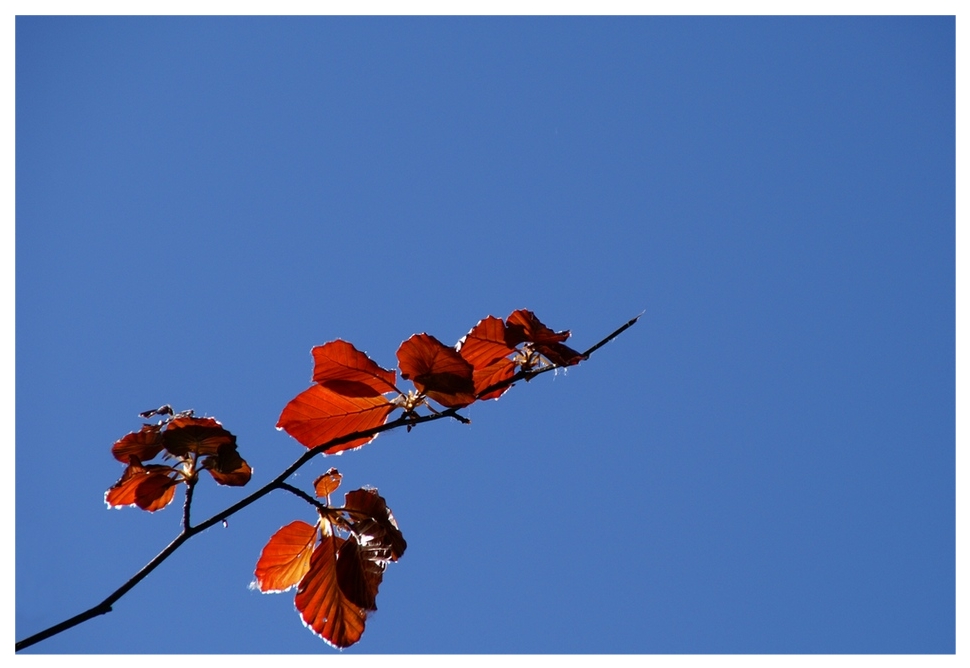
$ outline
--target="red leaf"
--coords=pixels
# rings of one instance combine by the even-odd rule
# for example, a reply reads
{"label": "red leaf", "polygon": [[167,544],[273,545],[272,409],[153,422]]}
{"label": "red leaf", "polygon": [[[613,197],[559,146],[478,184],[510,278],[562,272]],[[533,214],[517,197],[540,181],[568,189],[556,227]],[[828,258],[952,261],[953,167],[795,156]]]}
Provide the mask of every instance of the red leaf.
{"label": "red leaf", "polygon": [[507,340],[510,345],[517,345],[524,342],[530,342],[534,344],[535,350],[544,356],[551,362],[558,366],[568,366],[577,364],[585,359],[585,356],[562,343],[570,336],[570,331],[555,332],[542,323],[532,312],[525,309],[520,309],[512,313],[507,319]]}
{"label": "red leaf", "polygon": [[341,591],[348,601],[369,612],[377,610],[376,601],[379,586],[382,581],[386,560],[379,556],[387,551],[379,545],[361,544],[353,534],[341,547],[338,553],[336,568],[337,581]]}
{"label": "red leaf", "polygon": [[504,358],[515,352],[515,346],[507,343],[507,329],[505,323],[499,318],[488,316],[476,324],[468,334],[460,340],[457,346],[459,353],[476,371],[490,366],[499,359]]}
{"label": "red leaf", "polygon": [[[369,397],[358,397],[342,395],[321,385],[313,385],[288,403],[280,416],[277,427],[283,429],[307,448],[312,448],[353,433],[368,430],[382,425],[395,406],[381,395]],[[374,439],[376,435],[355,438],[347,443],[339,444],[325,450],[327,455],[362,446]]]}
{"label": "red leaf", "polygon": [[222,427],[218,421],[212,418],[181,417],[170,421],[162,436],[164,446],[167,451],[176,456],[182,456],[190,452],[200,455],[217,455],[221,445],[228,444],[235,446],[236,437]]}
{"label": "red leaf", "polygon": [[315,479],[314,483],[315,493],[318,498],[323,498],[327,497],[339,487],[342,477],[336,468],[330,468],[329,470]]}
{"label": "red leaf", "polygon": [[341,649],[351,646],[359,640],[364,630],[367,611],[356,605],[345,596],[338,584],[336,567],[338,551],[345,541],[337,536],[326,536],[312,553],[308,571],[300,583],[295,598],[295,604],[305,624],[314,632],[330,644]]}
{"label": "red leaf", "polygon": [[248,483],[251,478],[252,470],[246,461],[238,454],[235,444],[224,444],[219,447],[218,455],[205,457],[200,468],[207,469],[218,484],[230,486],[242,486]]}
{"label": "red leaf", "polygon": [[429,334],[415,334],[401,345],[397,353],[402,378],[411,380],[419,391],[446,407],[463,407],[475,401],[475,391],[472,366],[453,348],[448,347]]}
{"label": "red leaf", "polygon": [[483,395],[482,392],[489,387],[495,384],[508,379],[514,375],[515,371],[515,364],[512,360],[505,358],[501,358],[483,369],[476,369],[473,376],[474,380],[476,394],[480,400],[496,399],[506,392],[512,385],[506,385],[506,386]]}
{"label": "red leaf", "polygon": [[317,535],[316,527],[301,521],[295,521],[278,530],[270,539],[262,551],[255,570],[255,584],[262,593],[272,593],[281,592],[298,585],[310,568],[310,558]]}
{"label": "red leaf", "polygon": [[[405,539],[384,499],[373,489],[359,489],[346,493],[345,498],[345,509],[356,512],[349,513],[355,521],[355,531],[367,535],[370,539],[375,540],[388,547],[390,551],[388,559],[395,561],[402,556],[407,546]],[[371,518],[377,526],[364,525],[360,522],[364,517]]]}
{"label": "red leaf", "polygon": [[112,453],[115,458],[125,464],[129,463],[129,457],[133,455],[141,461],[146,461],[155,457],[163,448],[159,425],[143,425],[139,432],[131,432],[113,444]]}
{"label": "red leaf", "polygon": [[175,488],[179,481],[169,476],[175,471],[170,466],[155,465],[143,466],[134,455],[119,481],[105,493],[105,502],[110,507],[137,506],[142,509],[153,512],[165,507],[173,500]]}
{"label": "red leaf", "polygon": [[546,326],[530,311],[526,309],[518,309],[507,317],[508,341],[510,345],[517,345],[524,342],[545,343],[562,342],[569,338],[570,334],[568,330],[557,333]]}
{"label": "red leaf", "polygon": [[352,344],[338,339],[312,349],[315,364],[313,380],[339,393],[354,396],[373,396],[397,391],[395,387],[396,373],[392,370],[386,370],[379,366],[364,353],[356,349]]}

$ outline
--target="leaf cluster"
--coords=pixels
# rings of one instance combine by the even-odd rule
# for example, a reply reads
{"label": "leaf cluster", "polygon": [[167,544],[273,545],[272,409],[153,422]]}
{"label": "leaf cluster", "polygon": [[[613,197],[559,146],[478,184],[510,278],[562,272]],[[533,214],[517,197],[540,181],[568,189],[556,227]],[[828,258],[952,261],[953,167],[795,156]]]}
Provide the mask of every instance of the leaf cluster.
{"label": "leaf cluster", "polygon": [[[111,450],[114,457],[127,465],[121,477],[105,494],[105,502],[110,507],[134,506],[153,512],[166,506],[173,500],[176,486],[183,483],[192,488],[197,482],[199,471],[206,470],[219,485],[242,486],[251,480],[252,469],[237,451],[236,437],[228,431],[214,418],[195,418],[192,411],[174,414],[169,405],[140,414],[144,417],[166,414],[170,415],[155,424],[146,424],[137,432],[132,432],[115,442]],[[143,464],[161,454],[167,464]]]}
{"label": "leaf cluster", "polygon": [[344,507],[329,507],[329,495],[339,486],[341,477],[337,469],[331,468],[314,482],[316,497],[327,499],[328,505],[317,504],[318,518],[314,525],[298,520],[283,527],[273,535],[263,549],[256,566],[254,586],[264,593],[277,593],[296,587],[295,605],[305,625],[330,644],[341,649],[356,643],[362,635],[367,616],[377,609],[376,597],[387,563],[400,559],[406,548],[406,542],[385,500],[373,489],[359,489],[346,493]]}
{"label": "leaf cluster", "polygon": [[[338,339],[312,349],[314,362],[313,385],[290,401],[283,410],[277,425],[306,447],[313,448],[356,432],[365,432],[384,424],[393,411],[401,409],[406,417],[415,418],[421,406],[437,412],[429,400],[447,409],[462,408],[478,400],[496,399],[508,390],[516,373],[530,374],[546,368],[575,365],[587,357],[562,343],[570,336],[569,331],[555,332],[543,324],[531,311],[520,309],[512,313],[506,321],[491,315],[480,321],[452,348],[428,333],[415,334],[400,345],[397,355],[401,378],[412,382],[415,389],[406,393],[397,388],[397,372],[383,368],[351,344]],[[361,447],[375,438],[375,434],[338,443],[323,450],[326,455]]]}

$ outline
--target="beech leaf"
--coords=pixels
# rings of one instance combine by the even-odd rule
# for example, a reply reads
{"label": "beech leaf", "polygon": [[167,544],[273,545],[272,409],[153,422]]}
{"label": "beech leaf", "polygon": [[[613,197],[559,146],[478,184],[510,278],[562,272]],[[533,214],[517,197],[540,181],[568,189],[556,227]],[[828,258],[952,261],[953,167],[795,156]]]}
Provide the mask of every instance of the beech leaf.
{"label": "beech leaf", "polygon": [[153,512],[165,507],[173,500],[175,488],[179,481],[169,476],[175,471],[170,466],[156,465],[142,466],[136,456],[131,456],[131,463],[126,468],[118,482],[105,493],[105,502],[110,507],[137,506],[142,509]]}
{"label": "beech leaf", "polygon": [[525,309],[520,309],[511,313],[507,320],[507,341],[512,345],[527,342],[532,343],[536,351],[546,357],[549,361],[558,366],[568,366],[577,364],[587,358],[584,355],[563,344],[570,335],[569,331],[556,332],[545,325],[530,311]]}
{"label": "beech leaf", "polygon": [[342,592],[337,579],[337,555],[345,540],[337,536],[328,534],[313,551],[307,572],[299,584],[295,598],[295,605],[307,627],[334,647],[342,649],[355,644],[363,633],[368,611],[355,604]]}
{"label": "beech leaf", "polygon": [[396,373],[392,370],[387,370],[381,367],[364,353],[356,349],[352,344],[338,339],[313,348],[312,353],[315,364],[313,378],[314,382],[320,383],[335,391],[352,396],[373,396],[397,391],[395,387]]}
{"label": "beech leaf", "polygon": [[[389,558],[393,561],[398,560],[403,554],[407,546],[405,539],[383,497],[375,489],[359,489],[346,493],[345,498],[345,509],[356,512],[349,513],[355,520],[354,531],[366,535],[372,540],[376,540],[390,549]],[[372,519],[374,526],[363,523],[359,518],[366,517]]]}
{"label": "beech leaf", "polygon": [[130,433],[114,443],[111,450],[114,457],[125,464],[129,463],[129,457],[133,455],[141,461],[146,461],[155,457],[163,448],[160,426],[156,425],[143,425],[140,431]]}
{"label": "beech leaf", "polygon": [[331,468],[314,480],[314,485],[315,493],[318,498],[326,498],[338,488],[343,477],[336,468]]}
{"label": "beech leaf", "polygon": [[212,418],[180,417],[170,421],[162,435],[164,447],[170,453],[176,456],[182,456],[190,452],[200,455],[217,455],[221,445],[228,444],[235,446],[236,437],[222,427],[218,421]]}
{"label": "beech leaf", "polygon": [[501,319],[493,316],[489,316],[480,321],[459,341],[457,348],[460,355],[476,370],[483,369],[490,366],[495,362],[515,352],[515,345],[508,345],[506,325]]}
{"label": "beech leaf", "polygon": [[360,543],[356,536],[350,536],[339,549],[336,565],[338,586],[345,597],[353,604],[369,612],[377,610],[376,599],[387,561],[382,556],[387,550],[380,545]]}
{"label": "beech leaf", "polygon": [[[321,385],[313,385],[288,403],[281,414],[277,427],[284,430],[307,448],[312,448],[353,433],[381,426],[395,406],[381,395],[369,396],[349,396],[337,393]],[[376,435],[353,439],[346,443],[338,444],[324,451],[327,455],[362,446],[374,439]]]}
{"label": "beech leaf", "polygon": [[317,527],[298,520],[279,529],[270,539],[262,551],[255,568],[255,584],[262,593],[278,593],[298,585],[309,569],[311,555],[317,535]]}
{"label": "beech leaf", "polygon": [[399,347],[397,354],[402,378],[411,380],[419,391],[446,407],[463,407],[475,401],[475,392],[473,376],[473,367],[453,348],[444,345],[433,336],[423,333],[413,335]]}
{"label": "beech leaf", "polygon": [[248,483],[251,478],[252,470],[248,464],[238,453],[235,444],[224,443],[219,448],[218,455],[206,457],[201,464],[201,468],[208,470],[216,482],[221,485],[232,486],[242,486]]}

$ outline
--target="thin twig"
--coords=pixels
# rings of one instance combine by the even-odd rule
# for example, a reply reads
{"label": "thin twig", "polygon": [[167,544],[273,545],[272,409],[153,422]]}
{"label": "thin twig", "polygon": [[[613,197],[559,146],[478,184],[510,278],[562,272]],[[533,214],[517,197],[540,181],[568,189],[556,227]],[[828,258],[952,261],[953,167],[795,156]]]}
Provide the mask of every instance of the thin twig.
{"label": "thin twig", "polygon": [[587,358],[594,352],[614,339],[627,329],[633,326],[645,312],[645,310],[606,337],[588,349],[582,355]]}
{"label": "thin twig", "polygon": [[321,503],[302,490],[287,483],[280,483],[279,488],[289,492],[301,498],[315,507],[319,511],[326,514],[331,510],[325,505]]}
{"label": "thin twig", "polygon": [[[246,497],[195,526],[190,526],[189,519],[193,485],[187,484],[182,530],[176,538],[131,578],[100,603],[79,614],[16,643],[15,652],[24,649],[100,615],[110,612],[114,603],[140,582],[190,538],[247,507],[273,490],[284,489],[316,503],[310,496],[285,482],[290,476],[316,456],[333,447],[352,441],[373,436],[403,426],[408,427],[445,418],[453,418],[468,424],[468,419],[457,413],[458,408],[449,408],[443,411],[421,416],[405,415],[377,427],[345,435],[309,449],[274,479]],[[496,390],[511,386],[519,380],[531,378],[541,374],[562,367],[551,365],[543,368],[522,371],[479,392],[477,396],[484,396]],[[583,355],[585,359],[637,322],[641,313],[587,350]]]}

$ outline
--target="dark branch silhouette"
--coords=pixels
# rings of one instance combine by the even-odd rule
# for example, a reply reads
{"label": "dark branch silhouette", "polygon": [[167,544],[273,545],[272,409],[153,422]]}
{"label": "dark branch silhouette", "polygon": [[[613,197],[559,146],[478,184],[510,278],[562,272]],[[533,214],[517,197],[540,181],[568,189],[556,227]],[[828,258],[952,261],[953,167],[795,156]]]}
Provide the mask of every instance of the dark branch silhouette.
{"label": "dark branch silhouette", "polygon": [[[98,604],[77,615],[17,642],[15,646],[17,652],[98,616],[111,612],[115,603],[145,578],[189,539],[238,512],[275,490],[282,489],[301,497],[315,505],[320,505],[308,495],[286,482],[289,477],[316,456],[335,446],[402,427],[409,429],[419,424],[450,418],[468,425],[469,419],[459,414],[457,408],[449,408],[427,415],[405,414],[396,419],[373,428],[343,435],[309,449],[274,479],[241,500],[194,526],[190,522],[190,511],[194,484],[187,484],[182,520],[182,529],[175,539],[124,584]],[[478,392],[475,398],[485,396],[494,391],[511,386],[519,380],[529,380],[539,375],[565,366],[551,364],[542,367],[523,370]],[[584,359],[635,324],[642,315],[641,313],[589,348],[582,355]]]}

